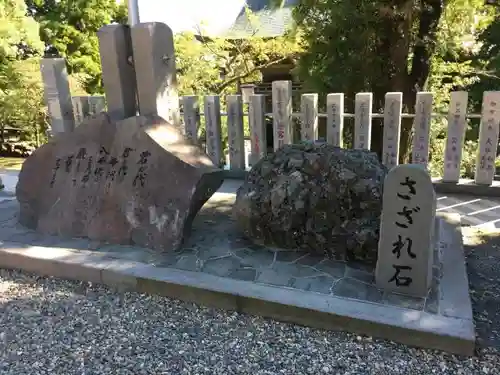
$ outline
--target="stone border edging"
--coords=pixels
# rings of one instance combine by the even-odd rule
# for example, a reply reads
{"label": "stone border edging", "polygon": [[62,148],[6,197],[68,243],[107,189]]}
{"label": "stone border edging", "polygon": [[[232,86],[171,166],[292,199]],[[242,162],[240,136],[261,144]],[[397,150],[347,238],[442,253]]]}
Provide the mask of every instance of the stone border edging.
{"label": "stone border edging", "polygon": [[460,214],[450,213],[438,213],[440,227],[440,237],[438,245],[441,253],[443,266],[440,291],[441,293],[439,305],[440,313],[445,316],[464,319],[473,323],[473,315],[469,292],[469,285],[461,229],[461,223]]}
{"label": "stone border edging", "polygon": [[[431,314],[422,311],[412,310],[293,289],[224,278],[212,275],[159,267],[137,262],[110,258],[107,254],[83,250],[25,245],[13,242],[3,242],[0,247],[0,267],[18,269],[44,275],[103,284],[116,288],[166,296],[213,307],[248,313],[323,329],[348,331],[391,340],[409,345],[437,349],[464,355],[473,355],[475,338],[468,288],[465,295],[461,291],[442,294],[442,302],[448,316]],[[446,247],[445,254],[453,255],[448,259],[457,262],[460,272],[445,266],[443,278],[445,287],[461,288],[468,277],[449,275],[465,272],[463,248],[460,241],[456,243],[460,227],[456,222],[445,223],[443,218],[439,232],[450,229],[453,233],[442,241],[452,241]]]}
{"label": "stone border edging", "polygon": [[500,197],[500,181],[493,181],[492,185],[478,185],[474,183],[474,180],[466,179],[461,179],[459,183],[454,183],[444,182],[439,179],[434,178],[433,181],[434,188],[437,193],[446,194],[461,194],[474,196],[481,197]]}

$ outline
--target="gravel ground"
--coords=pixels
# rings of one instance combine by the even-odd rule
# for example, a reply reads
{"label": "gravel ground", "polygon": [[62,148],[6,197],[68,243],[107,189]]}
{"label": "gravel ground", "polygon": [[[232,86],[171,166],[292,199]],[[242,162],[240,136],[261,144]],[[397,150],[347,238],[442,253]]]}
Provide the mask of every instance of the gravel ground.
{"label": "gravel ground", "polygon": [[338,332],[329,332],[301,327],[256,317],[206,308],[161,297],[129,293],[118,293],[101,286],[38,277],[15,271],[0,270],[0,375],[47,374],[81,375],[102,374],[250,374],[255,375],[274,374],[366,374],[373,375],[406,374],[500,374],[500,352],[493,347],[479,349],[477,358],[463,358],[434,351],[416,349],[385,341]]}
{"label": "gravel ground", "polygon": [[500,231],[496,230],[494,231],[480,230],[472,228],[463,228],[462,230],[464,241],[470,288],[470,293],[475,321],[477,340],[478,345],[483,348],[495,348],[500,354]]}

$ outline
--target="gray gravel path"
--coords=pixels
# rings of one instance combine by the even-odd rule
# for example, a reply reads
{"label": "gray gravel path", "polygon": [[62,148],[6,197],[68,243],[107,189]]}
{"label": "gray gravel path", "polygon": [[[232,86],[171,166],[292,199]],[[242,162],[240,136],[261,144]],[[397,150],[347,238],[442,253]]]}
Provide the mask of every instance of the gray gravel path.
{"label": "gray gravel path", "polygon": [[477,341],[481,347],[489,347],[496,348],[500,353],[500,231],[483,230],[479,230],[472,228],[462,228],[464,240],[470,288],[470,293],[476,329]]}
{"label": "gray gravel path", "polygon": [[379,375],[402,374],[500,374],[500,355],[496,349],[481,349],[476,358],[462,358],[438,352],[410,348],[397,344],[344,333],[316,330],[245,315],[206,308],[161,297],[129,293],[118,293],[101,286],[38,277],[15,271],[0,270],[0,375],[46,374],[77,375],[110,374],[249,374],[253,375],[300,374]]}

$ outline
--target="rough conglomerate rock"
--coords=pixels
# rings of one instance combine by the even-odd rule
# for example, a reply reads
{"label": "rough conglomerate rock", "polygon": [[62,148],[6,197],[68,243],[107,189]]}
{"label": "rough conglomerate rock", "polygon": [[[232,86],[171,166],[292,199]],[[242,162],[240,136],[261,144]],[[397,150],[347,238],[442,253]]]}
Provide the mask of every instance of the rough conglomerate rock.
{"label": "rough conglomerate rock", "polygon": [[223,181],[223,172],[214,165],[203,151],[184,137],[178,129],[158,117],[137,116],[113,123],[105,112],[85,120],[72,132],[58,135],[33,153],[24,163],[19,178],[16,193],[20,206],[20,223],[42,233],[72,237],[86,237],[93,240],[119,244],[135,244],[162,251],[170,251],[178,249],[191,228],[192,221],[198,211],[220,186]]}
{"label": "rough conglomerate rock", "polygon": [[383,182],[388,170],[378,159],[376,154],[363,150],[344,149],[326,144],[303,144],[287,145],[260,160],[250,171],[244,183],[238,191],[233,210],[234,217],[240,229],[251,239],[258,243],[284,248],[306,250],[314,254],[324,255],[332,259],[358,261],[372,264],[376,261],[379,230],[379,223],[382,207]]}

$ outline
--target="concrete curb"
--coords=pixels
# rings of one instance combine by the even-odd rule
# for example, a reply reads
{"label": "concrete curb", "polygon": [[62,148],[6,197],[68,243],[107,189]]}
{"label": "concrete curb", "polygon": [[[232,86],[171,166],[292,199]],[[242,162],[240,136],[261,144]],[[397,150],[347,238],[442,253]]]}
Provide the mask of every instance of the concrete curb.
{"label": "concrete curb", "polygon": [[103,284],[121,289],[161,295],[208,306],[268,317],[322,329],[341,330],[370,335],[414,346],[437,349],[464,355],[473,355],[475,338],[468,288],[463,291],[455,289],[464,287],[467,279],[460,234],[460,223],[444,218],[439,232],[449,231],[440,241],[445,260],[456,262],[458,268],[444,266],[442,301],[445,315],[431,314],[421,311],[407,309],[287,288],[231,279],[169,268],[161,268],[138,262],[114,259],[103,253],[63,248],[24,245],[13,242],[3,242],[0,247],[0,267],[18,269],[44,275]]}
{"label": "concrete curb", "polygon": [[461,229],[460,214],[438,213],[440,228],[440,236],[438,244],[442,259],[443,268],[442,272],[439,308],[441,314],[448,317],[463,319],[472,322],[473,318],[472,307],[469,292],[469,287]]}
{"label": "concrete curb", "polygon": [[457,183],[444,182],[439,179],[433,179],[433,184],[436,192],[442,194],[462,194],[481,197],[500,197],[500,181],[493,181],[493,185],[479,185],[475,184],[473,180],[466,179],[462,179]]}

